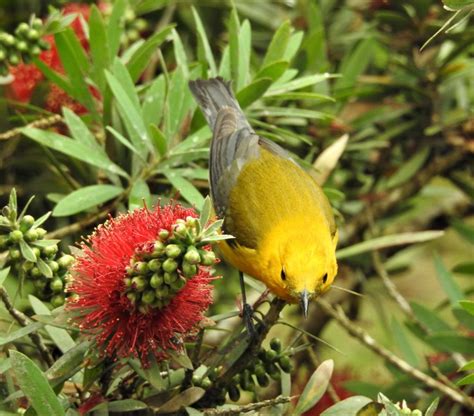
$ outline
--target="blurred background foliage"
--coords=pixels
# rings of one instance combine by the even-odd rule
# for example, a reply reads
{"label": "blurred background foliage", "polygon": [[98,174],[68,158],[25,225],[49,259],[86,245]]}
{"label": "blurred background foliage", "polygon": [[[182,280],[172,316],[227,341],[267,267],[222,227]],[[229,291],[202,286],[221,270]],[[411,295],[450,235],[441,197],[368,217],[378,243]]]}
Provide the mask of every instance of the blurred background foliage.
{"label": "blurred background foliage", "polygon": [[[444,9],[441,0],[234,0],[235,9],[227,1],[132,0],[99,7],[109,23],[119,7],[127,18],[120,38],[109,25],[104,36],[103,21],[95,11],[88,13],[89,29],[84,53],[75,50],[72,31],[57,32],[55,41],[63,64],[61,86],[74,100],[67,111],[48,109],[47,94],[57,77],[47,71],[27,101],[15,95],[7,78],[2,82],[3,96],[0,106],[0,198],[6,202],[13,185],[23,206],[32,194],[36,196],[29,209],[36,218],[53,209],[47,225],[51,237],[61,238],[64,249],[111,213],[175,197],[200,207],[208,192],[207,163],[210,134],[187,89],[187,79],[219,75],[230,78],[249,119],[259,133],[281,144],[320,179],[337,214],[340,236],[340,272],[335,285],[360,293],[362,297],[334,288],[326,297],[393,353],[450,387],[469,373],[457,371],[470,360],[474,352],[472,302],[458,303],[472,297],[474,223],[473,218],[474,179],[474,31],[471,1],[459,2],[456,11]],[[309,414],[318,415],[335,400],[357,394],[375,399],[380,391],[394,401],[405,399],[414,406],[424,410],[439,393],[395,367],[354,339],[321,306],[313,305],[310,317],[303,322],[297,306],[285,309],[284,322],[305,329],[297,335],[288,325],[276,325],[271,332],[295,347],[292,394],[298,394],[321,359],[334,358],[336,365],[331,390]],[[51,6],[64,8],[66,1],[0,1],[0,27],[11,32],[32,14],[45,18]],[[213,314],[223,314],[234,308],[239,286],[236,273],[221,265],[223,279],[217,282]],[[441,395],[438,415],[470,414],[468,408]],[[46,117],[54,131],[29,126],[22,134],[10,130]],[[249,279],[254,300],[265,288]],[[222,337],[218,331],[209,335],[208,343],[219,343]],[[220,326],[233,329],[234,320],[226,320]],[[467,382],[463,394],[472,396],[472,386]],[[442,230],[446,233],[422,234],[428,230]],[[275,396],[273,389],[262,397]]]}

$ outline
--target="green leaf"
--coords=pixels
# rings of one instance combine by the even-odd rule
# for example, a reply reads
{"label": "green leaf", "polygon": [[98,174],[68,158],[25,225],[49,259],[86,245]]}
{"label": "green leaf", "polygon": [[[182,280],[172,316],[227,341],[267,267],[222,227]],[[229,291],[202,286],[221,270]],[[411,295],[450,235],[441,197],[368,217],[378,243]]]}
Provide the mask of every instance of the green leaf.
{"label": "green leaf", "polygon": [[428,343],[436,348],[440,351],[449,352],[458,352],[464,354],[471,354],[474,349],[474,338],[454,335],[450,333],[446,334],[438,333],[437,334],[429,335],[426,339]]}
{"label": "green leaf", "polygon": [[439,397],[437,397],[429,406],[426,411],[424,416],[434,416],[435,412],[437,409],[439,402]]}
{"label": "green leaf", "polygon": [[123,188],[111,185],[91,185],[79,189],[71,193],[62,199],[56,206],[53,211],[53,216],[59,217],[60,216],[69,216],[90,209],[110,200],[120,195],[124,192]]}
{"label": "green leaf", "polygon": [[145,162],[145,160],[140,153],[127,138],[117,131],[110,126],[107,126],[106,129],[108,131],[123,145],[133,152],[139,158],[143,161]]}
{"label": "green leaf", "polygon": [[107,29],[107,35],[109,50],[109,61],[112,62],[117,54],[119,50],[120,46],[120,40],[122,36],[124,25],[122,24],[126,9],[128,4],[127,0],[114,0],[113,5],[112,12],[108,20]]}
{"label": "green leaf", "polygon": [[158,128],[158,126],[154,124],[150,124],[149,127],[149,131],[155,148],[161,156],[165,155],[167,151],[168,143],[166,138],[162,131]]}
{"label": "green leaf", "polygon": [[67,137],[53,132],[30,127],[21,128],[21,132],[26,136],[43,145],[94,166],[119,175],[124,177],[128,177],[128,174],[118,166],[113,163],[106,155],[99,153],[95,149],[78,142]]}
{"label": "green leaf", "polygon": [[17,330],[12,332],[9,334],[5,336],[0,336],[0,346],[3,346],[10,343],[15,341],[38,330],[43,327],[43,324],[38,322],[34,322],[29,324],[28,325]]}
{"label": "green leaf", "polygon": [[470,361],[461,367],[458,371],[463,371],[474,370],[474,360],[472,360]]}
{"label": "green leaf", "polygon": [[52,212],[50,211],[48,212],[37,219],[34,223],[32,227],[32,229],[35,229],[42,225],[50,216]]}
{"label": "green leaf", "polygon": [[434,253],[434,258],[436,273],[439,281],[445,293],[450,301],[452,305],[456,305],[459,301],[463,299],[463,293],[451,274],[446,268],[440,256],[436,253]]}
{"label": "green leaf", "polygon": [[42,258],[38,258],[36,264],[40,271],[44,276],[48,278],[52,278],[53,277],[53,273],[50,267]]}
{"label": "green leaf", "polygon": [[235,90],[240,90],[247,82],[250,71],[251,45],[252,30],[251,29],[250,22],[246,19],[240,27],[238,39],[239,45],[238,73],[238,84],[235,80]]}
{"label": "green leaf", "polygon": [[204,229],[208,223],[211,216],[212,209],[212,205],[211,200],[209,196],[206,196],[202,205],[200,212],[200,216],[199,221],[201,228],[202,229]]}
{"label": "green leaf", "polygon": [[32,61],[37,68],[42,72],[45,77],[66,92],[69,96],[74,97],[75,93],[74,89],[71,83],[66,77],[50,68],[49,66],[37,57],[33,57]]}
{"label": "green leaf", "polygon": [[279,83],[275,84],[271,87],[266,95],[268,97],[290,92],[312,86],[325,81],[332,78],[337,76],[325,73],[323,74],[317,74],[301,77],[294,80],[283,83]]}
{"label": "green leaf", "polygon": [[102,153],[105,153],[98,143],[95,137],[81,118],[72,111],[66,107],[63,107],[63,113],[65,120],[67,126],[72,136],[76,141],[81,143],[85,146],[96,149]]}
{"label": "green leaf", "polygon": [[369,403],[372,402],[372,399],[362,396],[352,396],[337,403],[322,412],[320,416],[356,416],[358,411],[360,410]]}
{"label": "green leaf", "polygon": [[210,74],[212,77],[217,76],[217,69],[210,45],[203,25],[199,15],[193,5],[191,8],[195,23],[198,39],[199,50],[202,51],[202,55],[199,60],[202,64],[205,69],[208,65],[210,69]]}
{"label": "green leaf", "polygon": [[113,413],[116,412],[129,412],[146,409],[148,407],[145,403],[138,400],[130,399],[123,399],[125,400],[120,400],[108,402],[108,411]]}
{"label": "green leaf", "polygon": [[424,165],[429,156],[431,150],[429,146],[424,147],[412,157],[401,166],[387,181],[386,186],[388,189],[396,187],[406,182],[414,176]]}
{"label": "green leaf", "polygon": [[177,134],[184,116],[184,112],[186,109],[186,102],[190,95],[186,80],[182,69],[178,67],[175,71],[170,82],[167,100],[168,100],[168,108],[165,129],[165,136],[170,140]]}
{"label": "green leaf", "polygon": [[453,329],[444,321],[439,317],[439,314],[418,303],[412,302],[410,304],[412,308],[414,314],[417,320],[421,322],[426,328],[433,332],[447,332]]}
{"label": "green leaf", "polygon": [[102,15],[96,5],[92,5],[90,10],[89,25],[90,51],[93,63],[92,68],[92,76],[103,95],[105,92],[106,84],[104,70],[109,67],[110,61],[109,43],[107,37],[107,33],[104,21]]}
{"label": "green leaf", "polygon": [[454,315],[458,322],[468,329],[472,331],[474,331],[474,316],[462,308],[458,307],[453,307],[452,310],[453,315]]}
{"label": "green leaf", "polygon": [[[466,311],[472,315],[474,315],[474,301],[464,300],[460,300],[462,301],[459,301],[460,306]],[[1,278],[0,281],[1,283]]]}
{"label": "green leaf", "polygon": [[164,28],[150,37],[134,52],[127,65],[128,70],[133,81],[136,82],[140,77],[143,72],[150,61],[151,56],[155,53],[158,47],[162,44],[173,29],[174,25],[169,25]]}
{"label": "green leaf", "polygon": [[240,104],[243,109],[249,106],[254,102],[263,96],[268,89],[272,84],[271,78],[261,78],[248,85],[243,89],[238,92],[236,97]]}
{"label": "green leaf", "polygon": [[23,240],[20,240],[19,244],[21,253],[23,257],[31,262],[36,262],[37,258],[31,247]]}
{"label": "green leaf", "polygon": [[454,10],[463,9],[461,8],[467,7],[474,4],[474,0],[443,0],[443,2],[449,9]]}
{"label": "green leaf", "polygon": [[286,49],[284,54],[282,58],[286,61],[291,61],[293,58],[297,53],[301,45],[304,38],[305,33],[303,31],[299,31],[297,32],[292,34],[290,38]]}
{"label": "green leaf", "polygon": [[143,102],[143,106],[142,111],[143,115],[143,119],[146,125],[154,124],[159,126],[163,116],[163,111],[166,95],[166,81],[164,76],[160,76],[155,79],[151,85],[147,90]]}
{"label": "green leaf", "polygon": [[174,53],[176,61],[177,66],[182,67],[183,71],[186,78],[189,78],[189,72],[187,58],[182,41],[177,31],[174,28],[172,31],[172,36],[174,48]]}
{"label": "green leaf", "polygon": [[266,78],[270,78],[274,82],[280,78],[284,73],[288,67],[289,63],[288,61],[276,61],[264,67],[259,71],[255,77],[255,79]]}
{"label": "green leaf", "polygon": [[474,244],[474,227],[470,226],[463,222],[459,220],[454,219],[451,223],[451,226],[456,230],[458,234],[462,237],[468,242],[472,244]]}
{"label": "green leaf", "polygon": [[164,170],[162,173],[164,174],[173,186],[176,189],[180,192],[181,196],[194,206],[198,207],[203,205],[204,199],[200,192],[196,188],[193,184],[181,176],[178,175],[175,171],[171,170]]}
{"label": "green leaf", "polygon": [[418,243],[432,240],[440,237],[445,233],[442,231],[420,231],[422,232],[403,233],[380,237],[372,239],[344,248],[337,250],[336,254],[338,259],[342,259],[367,252],[395,246]]}
{"label": "green leaf", "polygon": [[233,81],[238,91],[239,86],[243,85],[243,81],[240,78],[240,42],[239,37],[240,33],[240,23],[236,8],[233,6],[230,14],[228,31],[229,35],[229,49],[230,71],[230,77]]}
{"label": "green leaf", "polygon": [[313,407],[322,397],[326,390],[331,378],[334,366],[333,360],[326,360],[316,369],[306,385],[298,401],[293,413],[295,416],[299,416]]}
{"label": "green leaf", "polygon": [[160,413],[175,413],[184,407],[189,406],[196,402],[205,394],[205,390],[199,387],[191,387],[176,395],[167,402],[160,407]]}
{"label": "green leaf", "polygon": [[91,344],[91,341],[83,341],[70,349],[59,358],[53,364],[45,373],[46,377],[51,383],[54,386],[73,376],[75,374],[81,369],[84,358]]}
{"label": "green leaf", "polygon": [[290,38],[292,26],[289,20],[284,21],[275,33],[269,46],[266,54],[263,61],[262,67],[265,67],[275,62],[283,59]]}
{"label": "green leaf", "polygon": [[474,373],[472,374],[466,375],[466,376],[456,381],[457,386],[470,385],[474,384]]}
{"label": "green leaf", "polygon": [[474,275],[474,262],[465,262],[457,265],[452,269],[452,272],[457,273],[463,274]]}
{"label": "green leaf", "polygon": [[393,333],[393,338],[400,350],[402,354],[406,361],[414,367],[419,367],[419,361],[417,356],[411,345],[403,328],[397,320],[393,317],[391,326]]}
{"label": "green leaf", "polygon": [[[57,328],[49,325],[45,325],[45,329],[51,339],[57,346],[63,354],[65,353],[76,345],[72,338],[66,330],[61,328]],[[51,315],[51,312],[47,306],[37,298],[33,295],[29,295],[28,297],[31,305],[35,313],[45,315]]]}
{"label": "green leaf", "polygon": [[64,416],[64,411],[59,401],[45,376],[33,361],[25,355],[17,351],[10,350],[9,353],[12,364],[12,369],[15,374],[17,382],[23,392],[28,399],[38,415],[59,416]]}
{"label": "green leaf", "polygon": [[151,208],[151,195],[150,190],[147,183],[142,179],[138,179],[134,181],[134,182],[132,187],[130,191],[128,202],[129,206],[129,210],[133,210],[137,208],[141,208],[145,205],[149,208]]}
{"label": "green leaf", "polygon": [[8,276],[10,271],[10,267],[6,267],[8,268],[1,269],[0,272],[0,287],[2,287],[5,280]]}

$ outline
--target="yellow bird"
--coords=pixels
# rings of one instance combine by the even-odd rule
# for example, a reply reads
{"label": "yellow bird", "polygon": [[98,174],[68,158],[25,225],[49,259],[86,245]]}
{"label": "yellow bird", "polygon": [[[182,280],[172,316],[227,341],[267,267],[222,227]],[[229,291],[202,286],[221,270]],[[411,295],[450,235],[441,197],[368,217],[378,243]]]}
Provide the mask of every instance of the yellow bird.
{"label": "yellow bird", "polygon": [[224,219],[223,228],[225,233],[233,235],[235,239],[222,242],[220,247],[226,260],[241,271],[263,282],[277,296],[291,303],[300,302],[307,316],[308,301],[324,292],[329,288],[337,273],[335,250],[337,242],[337,232],[331,207],[321,188],[310,175],[297,164],[280,146],[256,134],[245,117],[230,87],[230,83],[219,77],[207,80],[190,81],[190,88],[213,133],[210,152],[210,180],[212,201],[217,215]]}

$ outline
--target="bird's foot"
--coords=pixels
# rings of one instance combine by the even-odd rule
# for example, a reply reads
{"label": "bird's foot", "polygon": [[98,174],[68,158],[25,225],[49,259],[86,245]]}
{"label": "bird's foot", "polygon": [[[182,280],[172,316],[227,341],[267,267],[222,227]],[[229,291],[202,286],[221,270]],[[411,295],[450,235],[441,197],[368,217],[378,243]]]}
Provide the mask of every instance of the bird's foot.
{"label": "bird's foot", "polygon": [[244,322],[244,324],[250,337],[250,338],[254,338],[257,334],[257,330],[253,320],[255,316],[254,314],[254,310],[248,303],[244,303],[242,306],[242,318]]}

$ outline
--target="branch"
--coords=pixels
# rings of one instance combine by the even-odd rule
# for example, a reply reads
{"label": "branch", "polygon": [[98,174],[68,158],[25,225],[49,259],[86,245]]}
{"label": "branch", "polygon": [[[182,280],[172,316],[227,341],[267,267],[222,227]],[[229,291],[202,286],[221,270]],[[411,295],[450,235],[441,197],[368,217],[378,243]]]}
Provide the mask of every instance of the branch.
{"label": "branch", "polygon": [[24,126],[12,129],[0,134],[0,140],[8,140],[13,138],[22,134],[22,129],[26,127],[31,127],[43,129],[53,126],[63,121],[62,115],[56,114],[49,117],[42,118],[34,121]]}
{"label": "branch", "polygon": [[[12,303],[8,294],[4,288],[0,286],[0,297],[6,309],[15,320],[23,327],[27,326],[30,320],[27,316],[20,311],[15,308]],[[45,345],[42,339],[38,334],[34,332],[28,335],[32,341],[37,348],[41,355],[44,361],[50,366],[54,363],[54,359]]]}
{"label": "branch", "polygon": [[275,406],[275,405],[288,403],[298,396],[287,397],[283,396],[279,396],[275,398],[263,401],[240,406],[236,406],[232,408],[214,409],[202,409],[203,413],[207,416],[227,416],[240,415],[241,413],[245,413],[262,409],[266,407]]}
{"label": "branch", "polygon": [[375,353],[397,367],[410,376],[420,381],[429,387],[437,390],[454,401],[472,410],[474,409],[474,399],[469,397],[461,390],[450,387],[419,370],[400,358],[384,347],[378,344],[376,340],[360,327],[349,320],[341,308],[336,309],[324,299],[319,298],[318,302],[324,312],[330,316],[340,324],[349,334]]}

